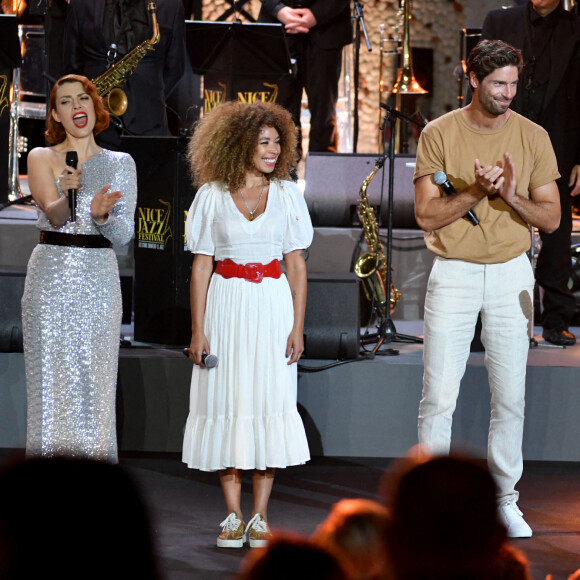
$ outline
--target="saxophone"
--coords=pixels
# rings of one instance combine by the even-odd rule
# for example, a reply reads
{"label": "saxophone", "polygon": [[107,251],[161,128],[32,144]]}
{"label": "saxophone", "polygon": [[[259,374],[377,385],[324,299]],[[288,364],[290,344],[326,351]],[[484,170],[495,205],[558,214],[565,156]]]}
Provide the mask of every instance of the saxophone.
{"label": "saxophone", "polygon": [[114,64],[102,74],[91,81],[96,87],[98,93],[102,98],[107,109],[113,114],[117,116],[121,116],[126,112],[128,101],[126,94],[120,87],[125,84],[127,76],[133,73],[139,63],[146,55],[150,50],[154,50],[154,45],[158,43],[160,39],[160,33],[156,13],[157,7],[153,0],[148,3],[148,10],[151,14],[153,33],[151,39],[144,41],[124,56],[124,57]]}
{"label": "saxophone", "polygon": [[355,273],[362,281],[365,294],[369,301],[373,301],[377,305],[380,316],[385,318],[387,314],[387,301],[389,304],[389,313],[393,312],[397,302],[401,296],[401,292],[391,284],[389,298],[387,299],[386,285],[387,271],[388,266],[383,247],[379,237],[379,231],[374,210],[370,204],[366,191],[375,175],[384,164],[384,158],[378,158],[372,171],[362,184],[359,195],[358,212],[363,225],[364,235],[368,248],[368,252],[360,257],[357,261],[354,268]]}

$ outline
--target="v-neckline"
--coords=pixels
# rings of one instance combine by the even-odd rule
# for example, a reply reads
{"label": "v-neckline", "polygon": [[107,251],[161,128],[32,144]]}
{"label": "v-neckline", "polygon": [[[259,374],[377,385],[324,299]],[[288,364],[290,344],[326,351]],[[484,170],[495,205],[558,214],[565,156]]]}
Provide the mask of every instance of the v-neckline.
{"label": "v-neckline", "polygon": [[260,219],[261,217],[265,215],[268,210],[270,200],[269,195],[271,191],[272,182],[270,181],[268,184],[268,190],[266,200],[266,204],[263,212],[251,220],[246,217],[244,213],[240,210],[236,204],[232,193],[228,189],[228,195],[232,204],[233,204],[234,209],[241,217],[246,223],[254,223]]}

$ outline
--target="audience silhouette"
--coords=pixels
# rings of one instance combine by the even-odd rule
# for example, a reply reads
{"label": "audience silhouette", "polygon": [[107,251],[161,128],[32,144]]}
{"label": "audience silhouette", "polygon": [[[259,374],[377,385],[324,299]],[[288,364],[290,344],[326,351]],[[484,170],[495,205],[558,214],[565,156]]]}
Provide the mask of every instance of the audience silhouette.
{"label": "audience silhouette", "polygon": [[351,580],[343,565],[337,556],[312,542],[307,538],[295,534],[285,533],[276,533],[266,547],[250,551],[244,560],[238,579],[245,580]]}
{"label": "audience silhouette", "polygon": [[358,499],[344,499],[333,505],[327,518],[318,526],[311,539],[317,544],[342,557],[351,578],[358,580],[384,580],[390,577],[387,554],[385,547],[385,537],[390,519],[388,508],[373,500],[357,498]]}
{"label": "audience silhouette", "polygon": [[390,473],[392,489],[391,506],[391,523],[387,532],[387,547],[391,564],[397,580],[458,580],[462,579],[479,580],[494,578],[499,554],[506,538],[506,530],[497,518],[496,485],[484,462],[465,456],[452,456],[429,457],[418,453],[415,458],[396,463],[394,472]]}
{"label": "audience silhouette", "polygon": [[153,550],[149,521],[146,509],[132,480],[118,465],[84,459],[56,457],[31,459],[7,466],[0,473],[0,579],[5,580],[21,580],[34,578],[53,577],[63,580],[99,580],[117,578],[137,578],[141,580],[156,580],[160,578]]}

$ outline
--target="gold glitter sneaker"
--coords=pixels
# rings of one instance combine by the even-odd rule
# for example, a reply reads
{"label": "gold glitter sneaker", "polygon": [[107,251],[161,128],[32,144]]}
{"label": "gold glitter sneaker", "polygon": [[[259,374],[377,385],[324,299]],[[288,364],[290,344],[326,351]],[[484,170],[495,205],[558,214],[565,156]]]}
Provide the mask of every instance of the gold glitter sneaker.
{"label": "gold glitter sneaker", "polygon": [[250,547],[266,547],[269,541],[272,537],[268,524],[264,519],[260,513],[256,513],[251,519],[248,525],[249,539]]}
{"label": "gold glitter sneaker", "polygon": [[222,531],[217,540],[217,546],[224,548],[241,548],[246,540],[246,527],[243,521],[239,519],[235,512],[231,512],[225,520],[219,525],[222,526]]}

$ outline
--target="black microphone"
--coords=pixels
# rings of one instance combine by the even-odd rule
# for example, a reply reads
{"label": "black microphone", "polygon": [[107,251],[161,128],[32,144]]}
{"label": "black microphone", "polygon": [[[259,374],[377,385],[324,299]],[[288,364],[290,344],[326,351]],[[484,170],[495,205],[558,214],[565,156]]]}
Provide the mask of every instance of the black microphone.
{"label": "black microphone", "polygon": [[[71,219],[71,221],[76,221],[77,194],[77,189],[68,189],[68,197]],[[76,151],[66,151],[66,165],[76,169],[78,164],[78,156]]]}
{"label": "black microphone", "polygon": [[[433,177],[434,182],[442,188],[446,195],[451,196],[456,195],[458,192],[450,182],[447,177],[446,173],[442,171],[436,171]],[[480,223],[473,211],[470,210],[465,214],[464,219],[467,219],[471,224],[475,226]]]}
{"label": "black microphone", "polygon": [[[201,361],[205,366],[207,368],[213,368],[217,366],[218,360],[217,356],[213,354],[209,354],[204,352],[201,357]],[[183,348],[183,354],[189,358],[190,348]]]}

